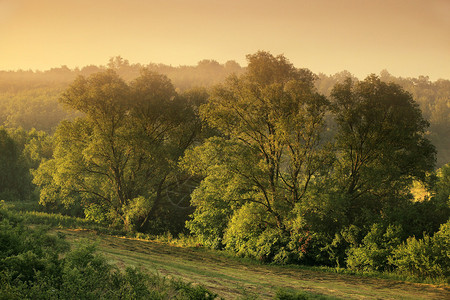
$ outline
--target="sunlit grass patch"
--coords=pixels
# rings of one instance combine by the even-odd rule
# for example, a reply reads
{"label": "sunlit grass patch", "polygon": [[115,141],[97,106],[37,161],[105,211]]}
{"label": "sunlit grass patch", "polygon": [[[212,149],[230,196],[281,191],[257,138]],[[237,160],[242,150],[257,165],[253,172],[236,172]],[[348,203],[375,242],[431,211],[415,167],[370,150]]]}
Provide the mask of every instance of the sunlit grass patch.
{"label": "sunlit grass patch", "polygon": [[141,240],[97,234],[87,231],[65,231],[68,241],[78,243],[82,238],[97,242],[100,250],[110,262],[123,268],[127,266],[142,267],[156,274],[191,282],[202,285],[226,299],[274,299],[278,290],[285,290],[291,294],[304,296],[310,298],[290,298],[294,299],[372,299],[379,298],[402,299],[435,299],[449,294],[449,290],[444,286],[431,286],[422,284],[408,283],[391,279],[381,279],[375,274],[361,274],[340,269],[288,265],[282,266],[264,264],[244,258],[237,258],[222,252],[203,248],[174,246],[162,241]]}

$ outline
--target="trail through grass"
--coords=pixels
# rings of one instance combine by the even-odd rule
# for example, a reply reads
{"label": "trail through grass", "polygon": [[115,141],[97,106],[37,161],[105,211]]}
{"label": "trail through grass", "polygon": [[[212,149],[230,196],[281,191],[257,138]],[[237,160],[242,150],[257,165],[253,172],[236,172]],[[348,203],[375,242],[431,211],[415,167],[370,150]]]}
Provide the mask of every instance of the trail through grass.
{"label": "trail through grass", "polygon": [[120,267],[131,265],[145,268],[150,271],[171,277],[177,277],[190,282],[203,285],[226,299],[232,299],[256,296],[260,299],[271,299],[280,288],[298,290],[345,299],[450,299],[450,288],[425,284],[407,283],[399,281],[362,277],[343,274],[338,274],[287,267],[254,264],[228,258],[208,250],[200,248],[185,248],[173,246],[163,243],[103,235],[91,231],[79,230],[58,230],[66,234],[67,240],[75,244],[84,239],[98,243],[99,249],[105,256]]}

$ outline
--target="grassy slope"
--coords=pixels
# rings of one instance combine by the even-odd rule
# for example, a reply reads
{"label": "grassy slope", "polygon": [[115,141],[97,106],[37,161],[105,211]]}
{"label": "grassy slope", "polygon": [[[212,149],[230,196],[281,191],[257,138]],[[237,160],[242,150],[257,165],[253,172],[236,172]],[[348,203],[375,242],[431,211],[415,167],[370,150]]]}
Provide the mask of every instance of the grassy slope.
{"label": "grassy slope", "polygon": [[258,295],[260,299],[271,299],[279,288],[283,288],[300,290],[347,299],[450,299],[450,289],[446,287],[439,287],[431,285],[408,283],[397,281],[362,277],[300,269],[299,268],[263,265],[248,263],[226,257],[205,249],[183,248],[156,242],[122,238],[105,235],[99,235],[91,231],[77,230],[62,230],[66,235],[69,241],[76,243],[83,239],[99,243],[99,250],[113,262],[121,266],[129,265],[140,266],[167,276],[179,277],[185,280],[203,285],[226,299],[232,299],[247,296]]}

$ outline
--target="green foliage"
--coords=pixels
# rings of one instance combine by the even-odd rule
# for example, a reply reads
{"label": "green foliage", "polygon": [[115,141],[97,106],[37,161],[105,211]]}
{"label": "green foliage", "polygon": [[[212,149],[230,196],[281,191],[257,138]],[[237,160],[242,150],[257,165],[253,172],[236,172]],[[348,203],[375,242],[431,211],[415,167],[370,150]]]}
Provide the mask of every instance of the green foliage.
{"label": "green foliage", "polygon": [[132,268],[128,268],[123,272],[108,263],[105,258],[97,254],[94,246],[81,243],[78,248],[70,251],[67,243],[59,236],[48,235],[41,230],[31,229],[13,214],[5,209],[2,204],[0,208],[0,299],[215,299],[216,295],[201,286],[196,286],[176,280],[169,280]]}
{"label": "green foliage", "polygon": [[89,65],[81,68],[71,69],[65,66],[44,71],[0,71],[0,126],[4,125],[9,128],[17,128],[21,127],[28,131],[35,128],[52,134],[60,122],[64,120],[73,119],[82,114],[72,110],[66,110],[58,100],[66,88],[79,76],[87,76],[110,69],[114,70],[120,77],[129,82],[140,76],[141,69],[146,68],[156,73],[168,76],[174,84],[176,88],[182,91],[186,91],[199,86],[208,87],[221,82],[229,75],[233,73],[241,73],[245,70],[232,60],[224,64],[220,64],[215,61],[203,60],[196,66],[182,66],[176,67],[160,64],[151,63],[147,66],[140,64],[131,64],[125,59],[119,56],[111,58],[106,66],[99,66]]}
{"label": "green foliage", "polygon": [[12,202],[3,202],[4,207],[8,209],[9,219],[22,220],[20,221],[32,226],[36,225],[51,228],[62,228],[83,229],[94,230],[98,232],[113,234],[123,235],[126,233],[119,226],[115,227],[110,224],[100,224],[97,222],[87,219],[60,213],[51,213],[42,211],[42,206],[39,206],[37,202],[33,201],[27,202],[19,202],[16,201]]}
{"label": "green foliage", "polygon": [[392,270],[389,263],[389,259],[392,252],[401,242],[400,236],[401,234],[401,227],[389,225],[386,229],[382,224],[372,224],[371,229],[363,239],[360,245],[351,247],[348,249],[347,266],[351,269],[362,271],[370,271],[377,270],[375,271]]}
{"label": "green foliage", "polygon": [[349,224],[360,226],[370,223],[377,222],[376,217],[380,211],[388,211],[393,208],[401,197],[408,192],[413,179],[425,180],[427,172],[433,171],[435,159],[435,149],[424,136],[428,124],[423,118],[420,110],[411,95],[395,84],[382,82],[378,77],[373,75],[360,82],[354,82],[350,79],[335,86],[331,94],[333,101],[333,108],[337,125],[336,140],[336,148],[337,154],[336,167],[333,173],[336,179],[335,183],[342,192],[347,202],[345,209]]}
{"label": "green foliage", "polygon": [[[235,212],[228,225],[224,237],[224,242],[227,248],[235,251],[238,255],[258,258],[257,254],[260,249],[257,248],[258,239],[264,231],[264,210],[254,203],[249,203]],[[260,256],[259,259],[264,261],[264,257]],[[269,244],[264,247],[272,247]]]}
{"label": "green foliage", "polygon": [[47,160],[51,158],[53,153],[53,143],[52,139],[46,132],[33,129],[27,131],[22,128],[18,128],[14,129],[7,129],[10,135],[16,143],[26,165],[28,169],[34,170],[38,168],[41,162]]}
{"label": "green foliage", "polygon": [[187,227],[193,233],[201,239],[203,244],[215,248],[220,248],[223,246],[222,241],[225,230],[234,210],[238,209],[248,199],[254,197],[255,191],[249,187],[248,181],[242,181],[241,177],[232,170],[236,167],[250,169],[255,166],[250,162],[251,156],[239,156],[249,150],[240,144],[233,141],[229,141],[218,137],[213,137],[208,139],[201,145],[192,150],[187,150],[181,164],[193,174],[198,174],[206,177],[194,191],[191,195],[191,203],[196,209],[192,215],[192,219],[187,222]]}
{"label": "green foliage", "polygon": [[314,75],[306,69],[297,69],[283,56],[275,57],[265,51],[247,57],[249,61],[248,72],[240,77],[231,76],[224,85],[218,86],[213,92],[208,103],[200,107],[200,113],[210,126],[221,132],[221,136],[208,139],[205,143],[188,152],[184,159],[184,165],[189,171],[206,177],[192,197],[192,202],[197,208],[188,224],[192,233],[205,237],[209,244],[215,245],[223,240],[229,249],[246,256],[252,256],[265,261],[275,260],[283,262],[289,261],[290,251],[286,249],[290,235],[288,227],[297,203],[304,202],[314,178],[327,166],[330,158],[329,152],[321,137],[324,130],[324,116],[327,110],[328,101],[316,92],[313,85]]}
{"label": "green foliage", "polygon": [[279,289],[281,290],[278,290],[274,298],[274,299],[279,300],[301,300],[316,299],[320,299],[324,300],[329,299],[337,299],[334,297],[317,294],[312,293],[304,291],[294,291],[283,289]]}
{"label": "green foliage", "polygon": [[229,219],[232,213],[230,206],[230,204],[217,197],[217,192],[214,187],[220,186],[219,179],[209,177],[203,181],[197,189],[191,194],[191,204],[196,208],[191,219],[186,222],[186,227],[205,245],[212,248],[221,248],[223,235]]}
{"label": "green foliage", "polygon": [[416,236],[417,238],[421,238],[425,232],[432,234],[439,230],[440,225],[446,222],[450,217],[450,207],[448,201],[443,201],[437,196],[433,196],[430,198],[426,198],[421,201],[401,201],[398,206],[394,208],[386,214],[386,222],[402,224],[403,233],[401,238],[405,238],[409,236]]}
{"label": "green foliage", "polygon": [[[414,99],[419,105],[425,119],[430,122],[430,126],[426,132],[426,136],[436,148],[437,152],[437,167],[440,167],[450,161],[450,131],[449,133],[450,124],[448,100],[450,97],[450,80],[446,80],[440,79],[433,82],[426,76],[420,76],[417,78],[406,78],[396,77],[383,70],[380,74],[379,78],[384,82],[397,84],[412,95]],[[338,83],[343,83],[347,78],[351,78],[355,83],[357,79],[347,71],[343,71],[330,76],[322,74],[318,75],[319,79],[315,82],[319,91],[329,97],[333,88]]]}
{"label": "green foliage", "polygon": [[52,142],[50,137],[44,132],[34,130],[26,131],[21,128],[13,130],[0,127],[0,199],[11,200],[35,200],[37,197],[35,187],[32,183],[32,178],[31,173],[38,167],[40,163],[52,157]]}
{"label": "green foliage", "polygon": [[27,163],[18,143],[3,127],[0,127],[0,199],[13,200],[17,200],[31,197],[32,190],[31,181]]}
{"label": "green foliage", "polygon": [[[182,164],[187,171],[204,178],[192,195],[191,202],[196,208],[186,226],[207,246],[230,249],[239,255],[253,257],[263,261],[315,263],[338,266],[348,264],[351,268],[361,270],[382,270],[388,268],[388,254],[413,230],[413,224],[422,229],[434,228],[447,218],[444,209],[441,217],[434,202],[415,204],[410,201],[409,189],[413,179],[425,181],[434,167],[435,149],[424,136],[428,125],[410,94],[397,85],[383,82],[376,76],[369,76],[364,81],[340,80],[331,91],[332,104],[316,91],[313,85],[315,78],[308,70],[294,68],[283,55],[275,57],[266,52],[259,52],[247,57],[249,61],[248,72],[240,76],[233,76],[213,90],[209,102],[200,107],[201,116],[210,126],[218,131],[218,136],[208,139],[202,144],[186,152]],[[424,207],[424,218],[413,218]],[[392,224],[405,223],[405,231]],[[407,212],[401,212],[404,207],[415,208]]]}
{"label": "green foliage", "polygon": [[431,237],[425,233],[423,239],[416,239],[415,237],[411,237],[404,243],[394,250],[390,263],[398,267],[398,270],[403,273],[415,275],[422,277],[445,277],[449,278],[450,274],[450,221],[441,225],[440,230]]}
{"label": "green foliage", "polygon": [[447,164],[440,168],[437,172],[437,176],[438,180],[436,184],[435,185],[435,197],[439,202],[445,204],[445,202],[449,208],[450,206],[450,163],[447,163]]}
{"label": "green foliage", "polygon": [[140,76],[128,84],[111,69],[104,72],[91,75],[89,78],[79,77],[62,95],[61,102],[73,109],[83,112],[84,116],[75,120],[62,122],[55,133],[55,145],[54,158],[42,164],[34,174],[34,182],[41,187],[41,204],[54,207],[77,205],[83,207],[88,218],[102,222],[122,223],[127,230],[167,230],[165,219],[183,224],[183,214],[178,212],[189,205],[185,199],[191,190],[182,186],[191,179],[177,169],[177,160],[190,145],[195,142],[202,126],[196,114],[196,106],[203,102],[207,94],[197,91],[178,95],[170,81],[166,76],[143,70]]}
{"label": "green foliage", "polygon": [[426,184],[428,188],[428,194],[423,199],[411,201],[411,198],[407,199],[398,199],[396,204],[391,206],[391,208],[384,213],[384,223],[390,223],[401,224],[403,231],[402,238],[404,239],[409,236],[414,236],[419,239],[422,238],[424,233],[431,235],[439,230],[440,225],[446,222],[450,217],[450,204],[449,197],[450,191],[448,186],[449,178],[448,168],[446,165],[435,172],[431,173],[427,177]]}
{"label": "green foliage", "polygon": [[[180,66],[176,67],[159,64],[150,64],[146,66],[141,64],[131,64],[120,56],[111,58],[107,66],[97,66],[91,65],[71,70],[65,66],[44,71],[0,71],[0,123],[9,127],[20,127],[30,130],[34,128],[51,133],[55,130],[59,122],[65,119],[73,119],[77,113],[65,111],[58,102],[58,98],[67,86],[79,75],[86,76],[103,71],[107,68],[113,69],[128,82],[139,76],[142,68],[147,68],[154,72],[165,75],[170,78],[176,88],[182,91],[188,90],[198,86],[210,87],[224,82],[227,77],[233,73],[240,75],[246,70],[234,61],[229,61],[224,64],[220,64],[213,60],[202,60],[195,66]],[[441,79],[433,82],[426,76],[420,76],[416,78],[401,78],[392,76],[385,70],[380,73],[380,80],[387,82],[394,82],[410,93],[420,106],[424,116],[431,124],[427,136],[438,149],[437,166],[441,166],[450,160],[450,127],[448,102],[450,90],[450,81]],[[336,83],[342,83],[348,78],[357,79],[347,71],[343,71],[330,76],[320,73],[315,83],[320,93],[329,96]]]}
{"label": "green foliage", "polygon": [[0,90],[0,124],[10,128],[23,128],[27,131],[34,129],[48,133],[52,133],[60,121],[69,118],[73,118],[76,114],[72,112],[64,110],[62,105],[58,104],[58,98],[64,89],[55,82],[46,86],[41,86],[35,87],[29,82],[27,86],[22,90],[4,92]]}
{"label": "green foliage", "polygon": [[[146,233],[180,233],[185,224],[198,242],[209,247],[230,249],[238,254],[269,262],[344,265],[356,270],[389,270],[397,265],[389,254],[407,237],[414,235],[398,253],[411,251],[422,257],[440,257],[438,226],[449,219],[449,166],[444,165],[433,182],[435,151],[428,138],[441,142],[427,132],[428,124],[414,99],[422,101],[421,107],[432,124],[431,130],[445,136],[447,120],[441,116],[446,112],[448,81],[430,83],[428,79],[392,79],[399,84],[384,82],[391,76],[385,72],[379,77],[372,75],[361,81],[344,72],[327,79],[325,75],[316,76],[306,69],[297,69],[283,56],[261,51],[247,56],[249,64],[245,74],[237,63],[229,62],[225,66],[209,60],[200,61],[194,71],[200,85],[209,85],[216,80],[198,74],[220,74],[221,82],[225,74],[236,73],[209,92],[203,89],[186,90],[183,78],[173,84],[169,77],[153,71],[162,70],[176,77],[174,68],[154,65],[144,68],[140,65],[132,65],[121,57],[111,58],[107,69],[93,66],[76,71],[63,67],[48,72],[58,79],[58,90],[29,91],[24,87],[12,85],[11,89],[25,93],[17,98],[0,93],[0,110],[11,106],[11,97],[51,115],[47,124],[38,117],[39,127],[51,132],[56,119],[71,118],[61,122],[52,138],[43,132],[0,129],[0,197],[11,199],[34,199],[29,170],[33,175],[33,183],[39,186],[40,202],[49,211],[65,212],[94,222]],[[24,217],[56,226],[73,226],[76,220],[34,212]],[[419,202],[412,201],[410,190],[412,181],[422,181],[429,188],[430,196]],[[9,126],[25,125],[27,130],[31,128],[20,114],[0,113],[0,121]],[[79,114],[60,114],[60,106],[53,104],[58,94],[61,102]],[[34,85],[38,74],[19,72],[18,76]],[[30,261],[37,265],[40,258],[29,252],[16,261]],[[61,95],[61,91],[76,74],[82,74]],[[331,102],[317,90],[316,86],[330,96]],[[34,106],[42,97],[48,100],[45,104]],[[415,269],[431,268],[428,261]],[[20,111],[29,119],[29,112],[21,106]],[[436,269],[423,274],[435,274],[444,272]],[[0,71],[0,92],[8,85],[2,84]]]}

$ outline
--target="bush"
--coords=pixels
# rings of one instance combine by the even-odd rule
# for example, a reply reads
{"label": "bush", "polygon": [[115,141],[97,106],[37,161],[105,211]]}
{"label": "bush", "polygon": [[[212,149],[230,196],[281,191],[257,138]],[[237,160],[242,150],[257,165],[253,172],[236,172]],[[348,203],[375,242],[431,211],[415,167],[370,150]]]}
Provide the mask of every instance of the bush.
{"label": "bush", "polygon": [[257,258],[257,252],[256,245],[259,235],[264,231],[262,224],[261,215],[263,215],[262,210],[257,204],[251,203],[244,206],[235,212],[226,229],[223,239],[227,249],[237,253],[237,255]]}
{"label": "bush", "polygon": [[439,231],[435,233],[433,237],[424,234],[423,239],[416,239],[415,237],[411,237],[404,243],[394,250],[390,263],[398,267],[398,270],[403,273],[414,275],[421,277],[445,277],[449,278],[450,274],[450,220],[446,223],[441,225]]}
{"label": "bush", "polygon": [[228,193],[222,193],[221,197],[218,196],[217,187],[221,187],[229,180],[228,176],[225,178],[211,176],[206,178],[200,183],[199,187],[192,192],[191,197],[191,205],[195,206],[195,210],[190,217],[192,218],[186,222],[186,227],[193,235],[197,237],[202,244],[213,249],[220,249],[224,247],[223,238],[225,230],[233,212],[228,198],[235,197],[235,193],[230,193],[233,195],[228,195]]}
{"label": "bush", "polygon": [[8,211],[0,203],[0,299],[164,299],[215,299],[216,295],[201,286],[196,286],[176,280],[170,280],[135,269],[129,267],[124,273],[116,267],[108,264],[106,259],[97,253],[94,246],[81,243],[79,247],[69,252],[68,243],[64,241],[62,235],[50,236],[42,230],[32,229],[24,225],[20,217]]}
{"label": "bush", "polygon": [[277,228],[272,228],[264,217],[264,212],[262,207],[254,203],[250,203],[245,205],[235,213],[229,223],[224,236],[224,241],[227,249],[231,250],[241,256],[252,257],[264,262],[269,262],[286,263],[290,261],[290,252],[287,246],[289,242],[289,237]]}
{"label": "bush", "polygon": [[351,269],[363,271],[382,271],[390,268],[388,261],[391,253],[400,243],[401,227],[390,225],[385,229],[383,225],[379,224],[373,224],[370,232],[366,235],[362,241],[362,245],[350,247],[348,251],[347,266]]}

